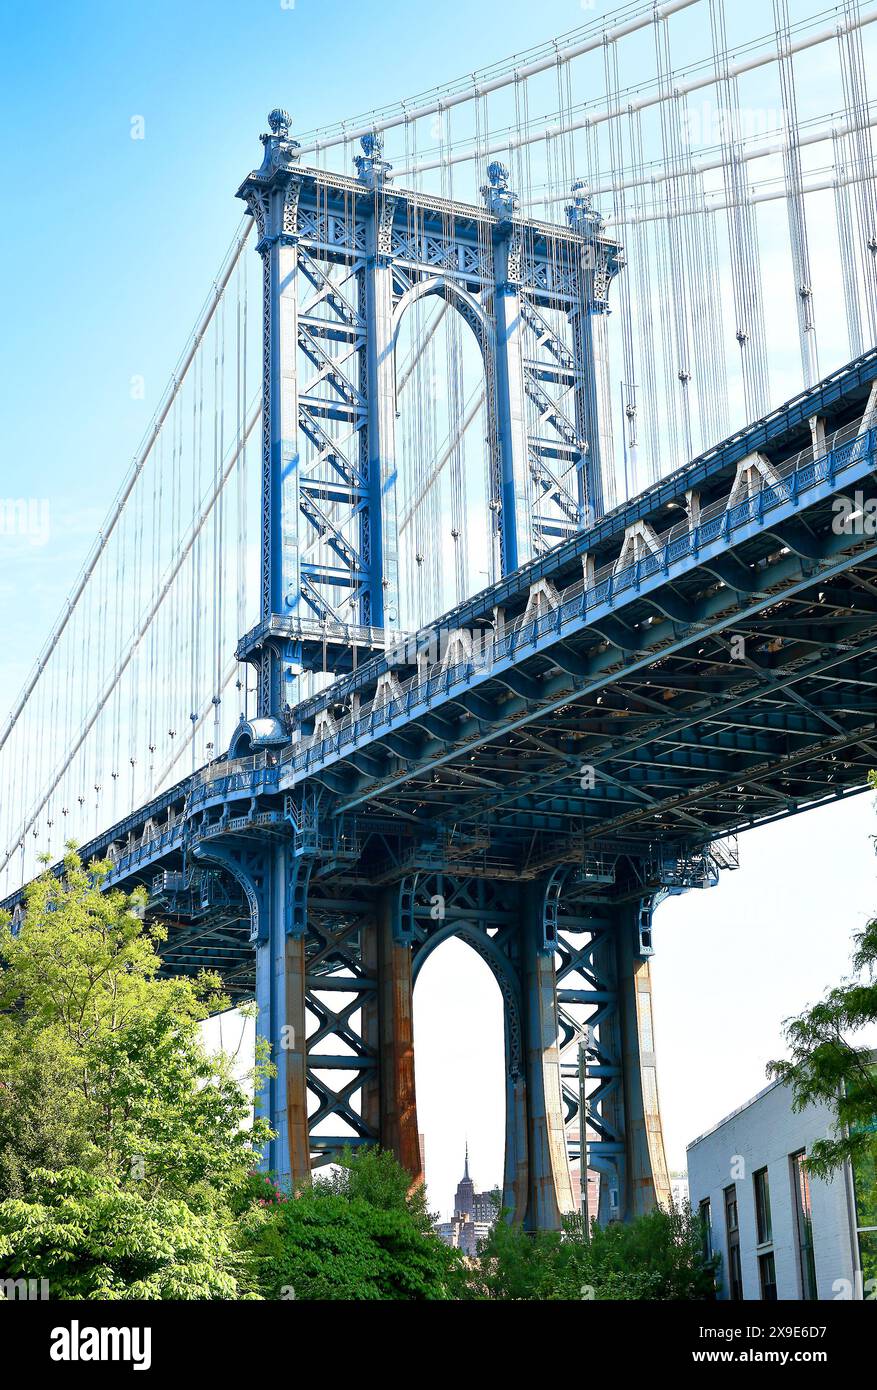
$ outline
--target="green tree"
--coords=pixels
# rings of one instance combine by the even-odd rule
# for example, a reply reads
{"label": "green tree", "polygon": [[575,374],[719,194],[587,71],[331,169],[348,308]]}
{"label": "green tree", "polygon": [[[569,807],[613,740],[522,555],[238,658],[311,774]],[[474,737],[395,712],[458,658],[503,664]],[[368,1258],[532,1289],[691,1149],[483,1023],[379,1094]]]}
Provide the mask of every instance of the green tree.
{"label": "green tree", "polygon": [[338,1171],[332,1177],[317,1179],[289,1196],[266,1184],[261,1202],[248,1212],[243,1220],[257,1288],[266,1298],[312,1300],[424,1300],[456,1298],[464,1292],[465,1268],[459,1253],[444,1245],[433,1230],[421,1188],[409,1194],[410,1178],[389,1153],[361,1151],[346,1155]]}
{"label": "green tree", "polygon": [[433,1234],[435,1217],[428,1209],[425,1185],[419,1184],[413,1188],[410,1174],[399,1164],[391,1152],[374,1148],[355,1150],[347,1149],[343,1155],[341,1163],[332,1174],[320,1180],[320,1188],[352,1200],[361,1200],[377,1210],[404,1212],[421,1233]]}
{"label": "green tree", "polygon": [[24,1197],[29,1192],[29,1174],[38,1168],[55,1169],[82,1162],[92,1149],[88,1134],[76,1124],[80,1098],[58,1077],[53,1046],[49,1037],[34,1032],[25,1041],[24,1030],[5,1027],[0,1019],[0,1200],[11,1196]]}
{"label": "green tree", "polygon": [[714,1296],[718,1256],[706,1257],[702,1217],[693,1213],[687,1202],[679,1206],[656,1209],[628,1223],[611,1223],[605,1227],[593,1226],[590,1244],[590,1260],[596,1283],[623,1279],[631,1271],[647,1275],[654,1281],[654,1289],[647,1297],[665,1300],[701,1300]]}
{"label": "green tree", "polygon": [[470,1281],[471,1292],[477,1297],[505,1301],[521,1300],[540,1301],[581,1298],[583,1286],[588,1283],[584,1251],[576,1241],[564,1239],[560,1232],[527,1232],[520,1226],[508,1224],[503,1216],[496,1222],[480,1252],[479,1264]]}
{"label": "green tree", "polygon": [[868,1050],[855,1046],[852,1037],[877,1019],[877,918],[855,937],[851,976],[827,992],[823,1000],[784,1022],[784,1031],[791,1057],[768,1063],[768,1073],[792,1088],[794,1110],[799,1111],[814,1102],[827,1104],[836,1117],[835,1134],[813,1144],[807,1159],[808,1167],[819,1176],[827,1177],[849,1159],[859,1173],[873,1175],[877,1143],[874,1130],[877,1117],[877,1068],[870,1064]]}
{"label": "green tree", "polygon": [[[245,1181],[268,1130],[263,1122],[247,1127],[252,1105],[225,1055],[208,1056],[200,1035],[199,1022],[226,1004],[217,977],[205,974],[196,979],[161,979],[159,948],[165,928],[142,922],[143,895],[103,890],[107,865],[84,867],[73,850],[68,851],[63,880],[44,873],[28,890],[26,923],[17,935],[6,922],[0,933],[0,1066],[0,1197],[27,1196],[29,1175],[34,1169],[76,1166],[103,1174],[121,1184],[137,1184],[140,1197],[161,1195],[202,1202],[224,1200],[231,1188]],[[253,1083],[260,1085],[266,1067],[260,1054]]]}
{"label": "green tree", "polygon": [[233,1247],[227,1225],[215,1211],[195,1211],[183,1201],[156,1196],[146,1199],[133,1189],[123,1189],[108,1176],[69,1169],[54,1173],[39,1170],[29,1176],[33,1193],[27,1200],[9,1199],[0,1203],[0,1270],[4,1279],[47,1279],[50,1299],[234,1299],[242,1296],[238,1276],[241,1260]]}
{"label": "green tree", "polygon": [[481,1253],[480,1269],[473,1282],[478,1294],[489,1299],[564,1300],[671,1300],[711,1298],[714,1290],[716,1259],[705,1259],[701,1224],[688,1208],[659,1209],[627,1224],[613,1223],[603,1229],[594,1224],[588,1241],[580,1217],[569,1217],[562,1232],[531,1233],[498,1221]]}

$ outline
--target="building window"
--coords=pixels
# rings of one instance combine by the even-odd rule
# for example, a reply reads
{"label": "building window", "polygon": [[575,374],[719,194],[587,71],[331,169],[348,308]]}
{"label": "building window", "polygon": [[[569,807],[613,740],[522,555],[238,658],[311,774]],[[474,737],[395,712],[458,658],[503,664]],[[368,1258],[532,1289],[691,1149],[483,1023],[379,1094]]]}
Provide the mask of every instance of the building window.
{"label": "building window", "polygon": [[772,1242],[772,1226],[768,1171],[766,1167],[758,1170],[753,1174],[757,1244],[760,1250],[758,1257],[759,1283],[762,1301],[776,1301],[777,1295],[774,1252],[763,1248]]}
{"label": "building window", "polygon": [[728,1283],[730,1300],[739,1301],[743,1299],[741,1260],[740,1255],[738,1213],[736,1190],[736,1185],[732,1184],[724,1190],[726,1228],[728,1249]]}
{"label": "building window", "polygon": [[762,1245],[772,1241],[772,1230],[768,1173],[767,1168],[763,1168],[753,1173],[753,1179],[755,1198],[757,1244]]}
{"label": "building window", "polygon": [[738,1216],[736,1194],[736,1185],[733,1184],[725,1189],[725,1202],[726,1220],[729,1233],[733,1232],[738,1234]]}
{"label": "building window", "polygon": [[702,1247],[704,1261],[708,1263],[712,1256],[711,1206],[709,1197],[699,1202],[699,1213],[701,1224]]}
{"label": "building window", "polygon": [[811,1199],[809,1177],[804,1163],[805,1151],[801,1151],[790,1156],[794,1205],[796,1216],[797,1238],[802,1299],[806,1301],[817,1300],[817,1289],[813,1241]]}
{"label": "building window", "polygon": [[761,1297],[763,1301],[777,1301],[777,1292],[774,1255],[772,1251],[767,1251],[758,1257]]}

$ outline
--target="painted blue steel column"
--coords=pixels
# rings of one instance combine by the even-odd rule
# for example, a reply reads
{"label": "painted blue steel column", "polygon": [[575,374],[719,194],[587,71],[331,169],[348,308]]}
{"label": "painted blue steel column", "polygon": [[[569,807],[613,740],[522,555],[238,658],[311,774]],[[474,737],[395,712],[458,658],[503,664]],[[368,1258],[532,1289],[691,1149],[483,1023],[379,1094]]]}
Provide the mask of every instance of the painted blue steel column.
{"label": "painted blue steel column", "polygon": [[600,979],[613,984],[618,1000],[612,1015],[600,1024],[602,1044],[622,1065],[621,1083],[603,1105],[603,1114],[623,1144],[623,1153],[602,1165],[598,1217],[602,1225],[613,1220],[630,1220],[669,1202],[670,1191],[658,1097],[650,966],[650,946],[645,946],[640,930],[641,901],[635,900],[613,907],[614,926],[595,961]]}
{"label": "painted blue steel column", "polygon": [[[263,939],[257,940],[255,946],[255,974],[256,1038],[272,1046],[272,1022],[275,1013],[274,992],[274,977],[270,926],[266,922]],[[257,1118],[266,1120],[273,1128],[273,1118],[276,1107],[277,1075],[267,1078],[262,1089],[255,1097],[255,1111]],[[275,1137],[265,1147],[262,1158],[262,1167],[273,1172],[281,1167],[278,1143]]]}
{"label": "painted blue steel column", "polygon": [[307,1105],[306,990],[306,952],[304,931],[293,920],[292,908],[295,874],[292,845],[279,845],[271,851],[270,875],[267,888],[268,920],[267,939],[257,946],[256,976],[258,1013],[257,1033],[269,1043],[276,1074],[269,1084],[261,1112],[265,1113],[276,1136],[271,1143],[268,1166],[282,1182],[295,1184],[309,1177],[310,1163]]}
{"label": "painted blue steel column", "polygon": [[608,351],[608,296],[611,279],[621,266],[618,245],[605,236],[603,219],[593,206],[585,184],[579,180],[572,186],[573,201],[567,208],[567,218],[572,229],[580,233],[583,239],[578,270],[579,301],[570,314],[575,365],[574,401],[577,433],[587,446],[578,466],[578,501],[590,526],[605,513],[607,500],[603,483],[604,471],[614,467],[614,447]]}
{"label": "painted blue steel column", "polygon": [[[526,884],[521,895],[522,974],[523,978],[526,1089],[527,1204],[524,1225],[531,1230],[559,1229],[562,1216],[573,1211],[574,1206],[563,1118],[556,981],[553,949],[546,946],[543,935],[544,884]],[[520,1116],[514,1115],[511,1124],[519,1123]]]}
{"label": "painted blue steel column", "polygon": [[520,227],[514,219],[518,204],[517,196],[508,189],[508,169],[498,161],[488,166],[489,184],[482,189],[487,208],[497,217],[493,235],[495,344],[496,360],[495,382],[497,423],[502,473],[501,515],[502,533],[501,559],[503,575],[509,574],[533,557],[532,491],[530,473],[523,356],[523,320],[521,310],[521,265],[522,247]]}
{"label": "painted blue steel column", "polygon": [[413,1187],[423,1183],[417,1116],[414,1067],[412,938],[409,918],[402,910],[403,883],[380,889],[376,895],[374,919],[361,929],[362,964],[377,987],[363,996],[361,1035],[369,1051],[378,1059],[378,1066],[366,1074],[362,1090],[362,1119],[381,1147],[393,1153],[403,1168],[411,1175]]}
{"label": "painted blue steel column", "polygon": [[398,890],[384,889],[378,900],[378,973],[380,1084],[380,1146],[393,1153],[402,1167],[411,1175],[413,1187],[423,1182],[417,1116],[414,1062],[412,954],[409,942],[399,940]]}
{"label": "painted blue steel column", "polygon": [[382,137],[370,134],[361,141],[365,153],[356,160],[359,178],[374,191],[373,206],[366,224],[365,303],[369,511],[370,541],[370,615],[361,615],[361,620],[386,630],[398,629],[400,609],[396,446],[395,442],[396,400],[395,346],[393,324],[392,225],[396,202],[395,195],[386,188],[391,168],[382,158]]}
{"label": "painted blue steel column", "polygon": [[[247,178],[239,191],[256,220],[259,234],[258,249],[263,261],[263,360],[261,585],[260,612],[263,623],[273,616],[298,617],[301,607],[300,498],[300,452],[298,422],[298,204],[301,185],[296,170],[299,144],[289,138],[289,114],[276,109],[269,114],[270,134],[261,136],[265,151],[262,167]],[[258,693],[259,715],[277,715],[296,700],[296,679],[303,667],[299,642],[267,642],[263,648]]]}
{"label": "painted blue steel column", "polygon": [[284,844],[225,836],[194,843],[192,850],[194,861],[218,866],[238,883],[248,903],[250,918],[250,938],[255,950],[256,1033],[268,1045],[275,1072],[255,1098],[256,1114],[267,1121],[274,1134],[262,1156],[262,1167],[289,1180],[308,1176],[309,1151],[306,1104],[305,938],[307,917],[307,889],[310,861],[295,858],[292,840]]}
{"label": "painted blue steel column", "polygon": [[518,1055],[525,1039],[512,1037],[512,1020],[509,1015],[509,1006],[506,1000],[505,1017],[506,1110],[504,1171],[502,1207],[511,1213],[512,1221],[519,1223],[525,1219],[529,1195],[529,1170],[526,1068],[520,1064],[524,1059]]}
{"label": "painted blue steel column", "polygon": [[278,239],[267,250],[269,291],[271,301],[269,383],[270,461],[268,497],[262,502],[267,511],[265,522],[270,564],[270,578],[263,618],[275,613],[296,616],[301,602],[301,563],[299,533],[299,476],[297,346],[298,249],[290,238]]}
{"label": "painted blue steel column", "polygon": [[570,315],[571,320],[576,368],[575,408],[577,432],[586,445],[577,467],[578,501],[588,525],[593,525],[606,511],[602,473],[602,457],[597,382],[592,365],[595,355],[594,331],[595,325],[591,314],[583,302]]}
{"label": "painted blue steel column", "polygon": [[616,940],[618,967],[618,996],[623,1057],[626,1165],[626,1182],[622,1195],[624,1219],[632,1219],[669,1202],[670,1190],[658,1096],[650,963],[650,951],[643,948],[638,922],[641,903],[636,901],[620,906]]}

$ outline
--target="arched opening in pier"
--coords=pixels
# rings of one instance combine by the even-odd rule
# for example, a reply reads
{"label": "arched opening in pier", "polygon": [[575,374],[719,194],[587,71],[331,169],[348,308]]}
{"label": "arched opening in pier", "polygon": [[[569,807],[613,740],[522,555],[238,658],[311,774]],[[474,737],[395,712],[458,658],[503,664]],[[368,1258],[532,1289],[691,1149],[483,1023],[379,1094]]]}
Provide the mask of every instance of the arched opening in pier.
{"label": "arched opening in pier", "polygon": [[504,1018],[502,994],[487,963],[462,939],[451,936],[428,955],[417,977],[414,993],[415,1075],[419,1129],[423,1141],[429,1206],[446,1220],[453,1215],[455,1192],[463,1174],[465,1152],[468,1145],[470,1175],[478,1192],[502,1189],[506,1120]]}
{"label": "arched opening in pier", "polygon": [[413,632],[496,579],[495,505],[491,508],[490,423],[487,409],[484,358],[475,330],[484,336],[477,306],[436,279],[429,290],[418,286],[402,309],[396,340],[396,396],[397,520],[399,532],[400,627]]}

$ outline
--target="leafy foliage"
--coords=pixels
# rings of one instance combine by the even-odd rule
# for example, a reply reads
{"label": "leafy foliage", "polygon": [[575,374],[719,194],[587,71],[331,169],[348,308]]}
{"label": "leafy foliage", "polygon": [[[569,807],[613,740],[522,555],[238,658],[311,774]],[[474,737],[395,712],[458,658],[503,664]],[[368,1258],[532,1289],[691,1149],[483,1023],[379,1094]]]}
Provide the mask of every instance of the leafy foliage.
{"label": "leafy foliage", "polygon": [[412,1189],[411,1176],[398,1162],[392,1153],[376,1149],[353,1151],[349,1149],[343,1155],[341,1164],[329,1175],[320,1181],[320,1187],[350,1200],[361,1200],[376,1209],[386,1211],[404,1211],[421,1233],[432,1233],[434,1217],[428,1210],[425,1187],[421,1184]]}
{"label": "leafy foliage", "polygon": [[[25,925],[15,935],[7,922],[0,927],[0,1159],[0,1276],[49,1279],[52,1298],[233,1298],[246,1296],[247,1261],[236,1246],[236,1212],[244,1205],[256,1151],[269,1133],[263,1121],[250,1125],[251,1102],[225,1055],[209,1056],[200,1035],[200,1021],[225,1003],[216,977],[168,980],[160,978],[162,927],[143,925],[142,896],[101,890],[107,866],[84,867],[72,849],[67,852],[63,881],[44,874],[29,889]],[[260,1054],[253,1079],[257,1088],[268,1070]]]}
{"label": "leafy foliage", "polygon": [[[100,890],[107,866],[85,868],[72,850],[66,855],[64,880],[43,874],[28,890],[26,926],[15,936],[7,923],[0,932],[0,1054],[0,1197],[26,1195],[28,1173],[36,1167],[61,1168],[74,1165],[103,1173],[123,1184],[138,1182],[140,1195],[164,1195],[211,1201],[215,1194],[244,1181],[267,1131],[263,1121],[244,1129],[252,1106],[225,1056],[208,1056],[200,1037],[199,1022],[225,1003],[216,976],[203,975],[198,979],[159,979],[159,946],[165,930],[142,922],[142,896]],[[255,1080],[258,1086],[265,1069],[260,1057]]]}
{"label": "leafy foliage", "polygon": [[30,1189],[29,1174],[38,1168],[55,1169],[82,1162],[93,1148],[89,1136],[77,1121],[80,1110],[80,1097],[58,1077],[55,1051],[51,1038],[33,1032],[24,1044],[19,1030],[6,1028],[0,1019],[0,1200],[9,1196],[25,1197]]}
{"label": "leafy foliage", "polygon": [[340,1169],[331,1177],[319,1179],[288,1197],[269,1188],[262,1205],[249,1213],[244,1224],[258,1287],[267,1299],[342,1300],[423,1300],[455,1298],[463,1292],[464,1267],[459,1253],[444,1245],[433,1231],[421,1189],[409,1194],[410,1178],[390,1154],[366,1151],[346,1155]]}
{"label": "leafy foliage", "polygon": [[613,1223],[603,1229],[593,1224],[588,1241],[580,1218],[569,1218],[562,1232],[529,1233],[498,1221],[482,1251],[479,1296],[491,1299],[566,1300],[669,1300],[710,1298],[714,1293],[716,1258],[704,1259],[701,1222],[688,1207],[654,1211],[628,1224]]}
{"label": "leafy foliage", "polygon": [[627,1271],[641,1271],[657,1282],[650,1297],[665,1300],[697,1300],[710,1298],[714,1295],[718,1256],[705,1257],[703,1224],[700,1216],[693,1213],[689,1203],[653,1211],[629,1223],[614,1223],[602,1228],[593,1226],[590,1245],[591,1267],[597,1279],[622,1279]]}
{"label": "leafy foliage", "polygon": [[34,1194],[27,1200],[12,1198],[0,1203],[0,1267],[5,1278],[46,1278],[51,1299],[231,1299],[241,1297],[237,1276],[239,1263],[222,1220],[213,1212],[196,1212],[183,1201],[154,1196],[147,1199],[132,1190],[122,1190],[112,1179],[69,1168],[57,1174],[39,1170],[30,1176]]}

